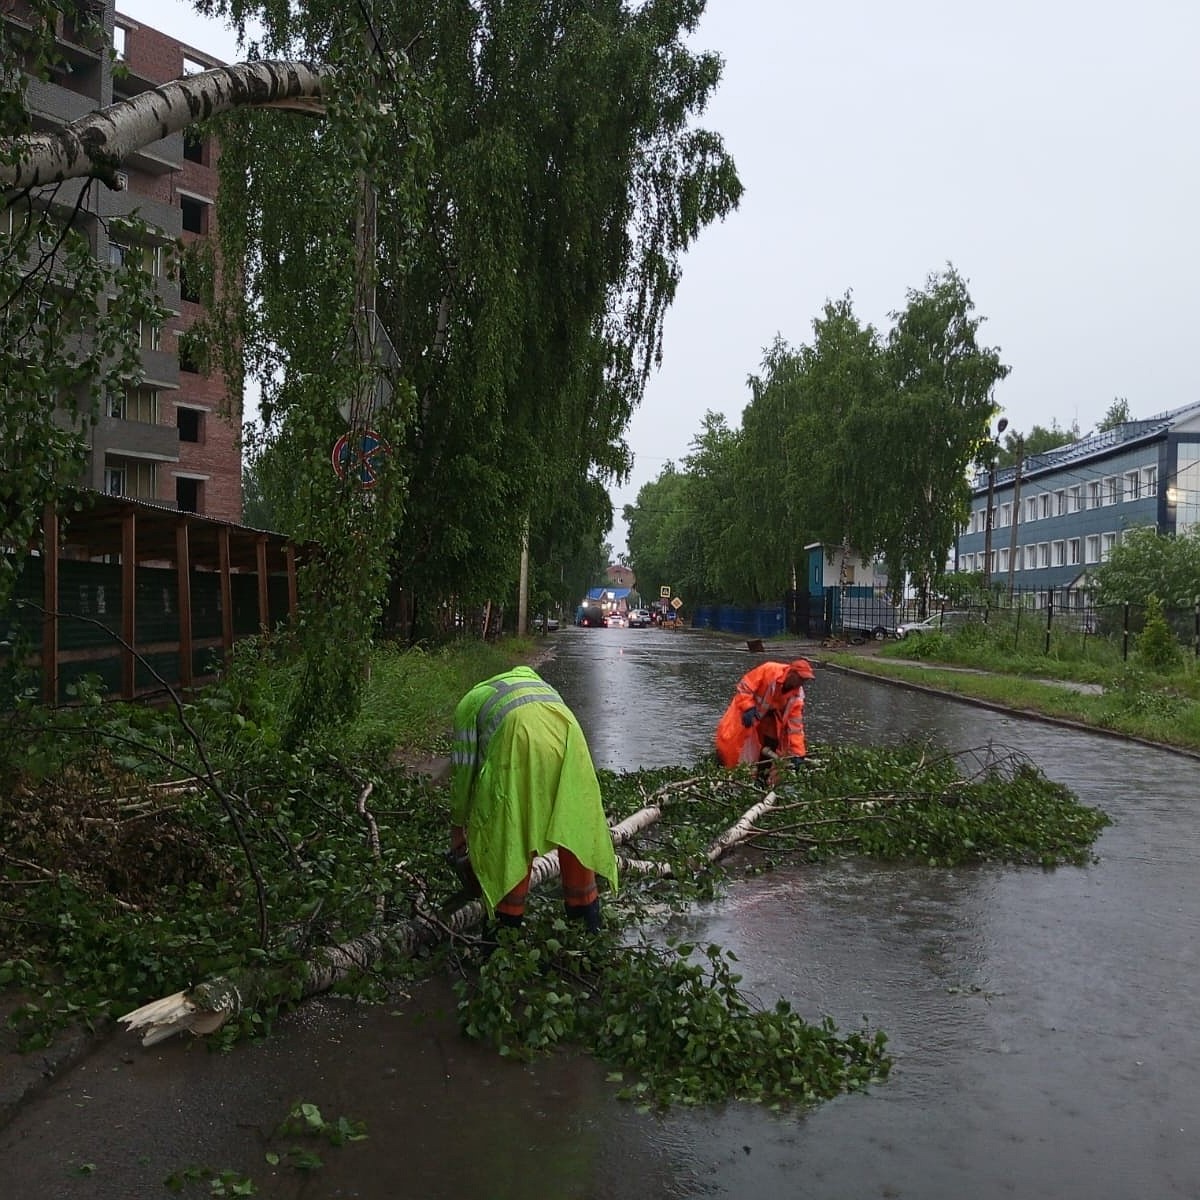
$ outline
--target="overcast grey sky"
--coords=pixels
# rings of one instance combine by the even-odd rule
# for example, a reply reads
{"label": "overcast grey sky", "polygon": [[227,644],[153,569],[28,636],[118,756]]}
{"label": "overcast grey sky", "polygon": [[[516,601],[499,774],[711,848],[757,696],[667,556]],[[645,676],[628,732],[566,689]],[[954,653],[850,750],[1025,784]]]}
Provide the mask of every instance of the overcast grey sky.
{"label": "overcast grey sky", "polygon": [[[1195,130],[1200,127],[1200,5],[1193,0],[1010,0],[1004,5],[958,0],[878,0],[820,4],[789,0],[711,0],[693,44],[725,57],[725,78],[702,123],[724,135],[747,190],[737,213],[704,233],[685,259],[682,283],[665,327],[664,361],[627,433],[637,459],[631,483],[612,492],[618,519],[611,539],[618,552],[625,545],[620,509],[670,461],[686,455],[706,409],[721,411],[735,427],[749,398],[746,383],[777,333],[795,345],[808,341],[824,300],[851,291],[859,318],[885,330],[907,291],[951,261],[968,281],[987,344],[999,347],[1012,372],[995,399],[1015,429],[1077,422],[1086,433],[1119,395],[1138,418],[1200,399],[1200,359],[1194,351],[1200,281],[1200,169]],[[221,57],[237,57],[231,34],[196,16],[186,0],[126,0],[118,9]]]}

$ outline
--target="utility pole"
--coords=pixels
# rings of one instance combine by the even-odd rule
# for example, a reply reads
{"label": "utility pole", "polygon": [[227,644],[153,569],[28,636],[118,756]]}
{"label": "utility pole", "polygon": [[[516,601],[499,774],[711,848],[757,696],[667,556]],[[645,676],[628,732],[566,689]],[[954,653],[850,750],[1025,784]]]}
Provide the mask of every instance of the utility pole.
{"label": "utility pole", "polygon": [[1018,435],[1016,441],[1016,460],[1012,506],[1012,521],[1008,578],[1009,603],[1012,604],[1015,588],[1014,579],[1018,549],[1018,526],[1020,507],[1020,494],[1023,464],[1023,436]]}
{"label": "utility pole", "polygon": [[996,434],[990,438],[988,446],[989,459],[988,464],[988,480],[987,503],[985,518],[985,539],[983,580],[985,592],[990,591],[992,539],[994,523],[994,494],[996,465],[999,448],[998,435],[1003,433],[1008,423],[1006,418],[1001,418],[997,426]]}

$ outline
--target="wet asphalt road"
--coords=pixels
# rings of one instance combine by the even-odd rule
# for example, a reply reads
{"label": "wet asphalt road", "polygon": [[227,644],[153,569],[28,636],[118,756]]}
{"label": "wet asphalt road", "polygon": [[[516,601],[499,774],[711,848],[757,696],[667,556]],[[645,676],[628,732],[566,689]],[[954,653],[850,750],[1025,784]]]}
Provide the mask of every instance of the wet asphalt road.
{"label": "wet asphalt road", "polygon": [[[505,1062],[458,1037],[445,984],[431,982],[388,1009],[317,1000],[284,1019],[270,1040],[219,1056],[193,1040],[146,1049],[119,1033],[0,1134],[1,1195],[20,1198],[165,1196],[164,1176],[192,1163],[252,1174],[260,1196],[506,1200],[535,1193],[554,1198],[758,1197],[1115,1200],[1200,1197],[1200,1031],[1194,998],[1200,941],[1200,776],[1193,760],[818,669],[806,712],[810,742],[925,738],[954,749],[994,742],[1019,747],[1114,818],[1091,867],[1051,870],[994,866],[954,871],[848,862],[783,871],[736,884],[727,897],[693,912],[689,932],[736,950],[748,985],[768,1002],[785,995],[811,1020],[828,1013],[844,1030],[862,1023],[887,1030],[897,1062],[888,1082],[805,1114],[780,1117],[743,1104],[695,1113],[640,1115],[616,1100],[603,1070],[585,1058],[562,1056],[527,1067]],[[579,714],[598,765],[621,770],[691,760],[708,749],[711,731],[739,675],[754,661],[743,644],[685,631],[563,629],[544,672]],[[366,1121],[368,1140],[323,1153],[324,1165],[306,1176],[273,1168],[265,1159],[273,1128],[297,1099]]]}

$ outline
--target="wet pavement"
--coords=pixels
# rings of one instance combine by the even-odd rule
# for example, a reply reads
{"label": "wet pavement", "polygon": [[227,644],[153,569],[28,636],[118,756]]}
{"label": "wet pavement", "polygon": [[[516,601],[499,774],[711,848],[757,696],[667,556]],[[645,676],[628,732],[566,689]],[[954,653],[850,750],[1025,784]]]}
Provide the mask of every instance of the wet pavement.
{"label": "wet pavement", "polygon": [[[950,870],[852,861],[784,870],[733,884],[727,897],[692,912],[689,932],[736,950],[747,985],[767,1003],[785,995],[810,1020],[829,1014],[844,1031],[865,1023],[888,1032],[897,1062],[887,1082],[801,1115],[778,1116],[747,1105],[645,1116],[616,1100],[602,1068],[585,1058],[562,1055],[528,1066],[510,1063],[458,1037],[445,982],[421,985],[409,1000],[378,1009],[329,999],[309,1003],[280,1023],[272,1039],[221,1056],[197,1041],[172,1041],[148,1051],[120,1032],[0,1133],[4,1194],[22,1198],[162,1196],[165,1175],[193,1163],[252,1174],[261,1196],[501,1200],[531,1194],[575,1198],[758,1197],[1115,1200],[1200,1196],[1200,1036],[1194,996],[1200,941],[1200,766],[1191,759],[818,669],[806,710],[810,743],[923,738],[955,750],[989,743],[1019,748],[1114,818],[1090,867],[1049,870],[992,866]],[[711,731],[740,674],[759,659],[741,644],[687,631],[569,629],[554,634],[557,656],[542,669],[580,716],[598,765],[619,770],[691,761],[708,750]],[[321,1152],[325,1165],[305,1176],[266,1163],[273,1128],[298,1099],[366,1122],[368,1140]]]}

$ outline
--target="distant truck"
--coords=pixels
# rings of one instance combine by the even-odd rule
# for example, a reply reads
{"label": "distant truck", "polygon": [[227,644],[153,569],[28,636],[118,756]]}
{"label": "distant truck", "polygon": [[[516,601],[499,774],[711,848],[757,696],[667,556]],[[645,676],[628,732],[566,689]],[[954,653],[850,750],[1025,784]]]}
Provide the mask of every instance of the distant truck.
{"label": "distant truck", "polygon": [[603,608],[599,604],[585,603],[579,610],[577,620],[579,625],[585,627],[606,627],[607,622]]}
{"label": "distant truck", "polygon": [[898,636],[897,631],[900,615],[898,608],[887,600],[869,596],[841,595],[835,592],[834,597],[837,604],[837,610],[831,625],[847,639],[858,638],[880,640]]}

